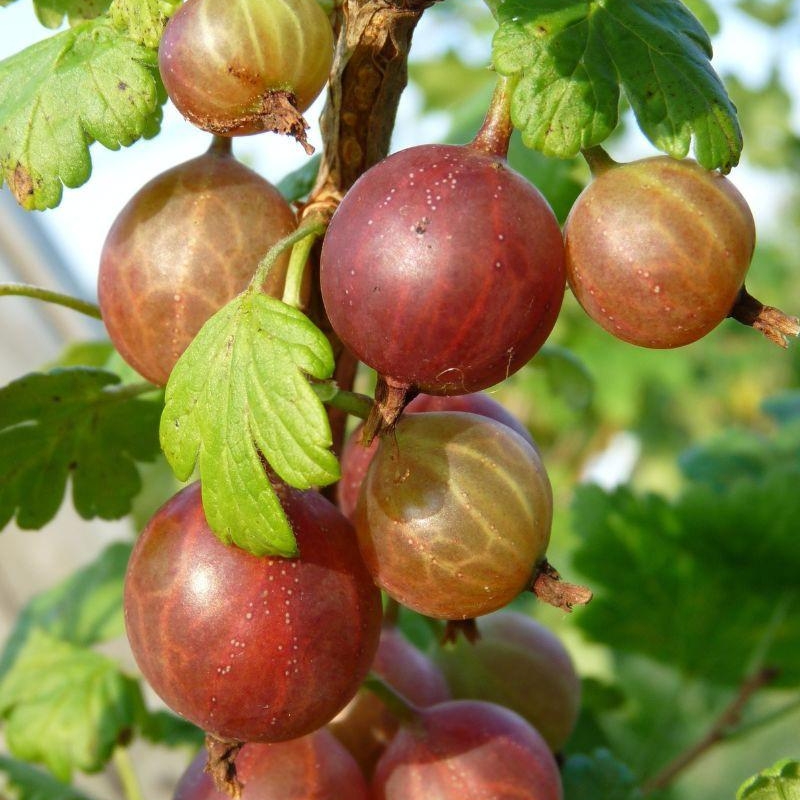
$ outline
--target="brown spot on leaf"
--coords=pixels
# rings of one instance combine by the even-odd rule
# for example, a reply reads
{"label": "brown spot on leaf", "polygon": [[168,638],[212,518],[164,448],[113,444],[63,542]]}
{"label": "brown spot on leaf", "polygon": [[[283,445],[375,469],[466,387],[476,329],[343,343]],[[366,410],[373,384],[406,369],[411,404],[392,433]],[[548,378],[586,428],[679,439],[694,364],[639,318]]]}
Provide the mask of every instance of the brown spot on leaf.
{"label": "brown spot on leaf", "polygon": [[24,166],[18,162],[13,172],[7,179],[9,187],[19,204],[27,208],[31,206],[30,200],[34,194],[37,187],[42,181],[36,181]]}

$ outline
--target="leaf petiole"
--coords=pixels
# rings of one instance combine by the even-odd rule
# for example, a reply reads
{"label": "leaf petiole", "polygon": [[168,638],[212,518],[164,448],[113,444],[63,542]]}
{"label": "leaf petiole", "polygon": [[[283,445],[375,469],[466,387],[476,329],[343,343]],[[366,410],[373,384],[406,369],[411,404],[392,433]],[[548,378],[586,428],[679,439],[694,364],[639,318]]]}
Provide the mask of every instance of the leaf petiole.
{"label": "leaf petiole", "polygon": [[311,249],[323,231],[324,226],[321,231],[314,230],[295,244],[292,250],[286,276],[282,299],[284,303],[298,309],[302,309],[305,305],[302,298],[302,289],[306,266]]}
{"label": "leaf petiole", "polygon": [[260,262],[252,279],[246,291],[257,291],[265,283],[270,271],[281,254],[290,247],[310,236],[318,236],[325,230],[326,224],[315,217],[309,217],[292,233],[280,240],[271,248]]}
{"label": "leaf petiole", "polygon": [[362,419],[367,419],[372,409],[374,402],[371,397],[350,391],[339,389],[335,382],[331,381],[322,382],[312,381],[311,386],[321,401],[330,406]]}
{"label": "leaf petiole", "polygon": [[113,757],[113,764],[123,789],[126,800],[144,800],[144,796],[137,776],[133,767],[132,761],[126,748],[121,745],[114,750]]}
{"label": "leaf petiole", "polygon": [[93,303],[61,293],[28,284],[9,283],[0,285],[0,296],[23,296],[66,307],[98,320],[103,320],[99,307]]}

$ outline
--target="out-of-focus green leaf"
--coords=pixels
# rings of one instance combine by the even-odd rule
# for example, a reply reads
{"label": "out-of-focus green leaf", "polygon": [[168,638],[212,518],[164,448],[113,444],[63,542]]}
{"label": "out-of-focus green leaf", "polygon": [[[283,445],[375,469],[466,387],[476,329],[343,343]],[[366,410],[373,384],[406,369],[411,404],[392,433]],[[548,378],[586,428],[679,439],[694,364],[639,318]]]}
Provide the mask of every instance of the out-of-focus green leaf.
{"label": "out-of-focus green leaf", "polygon": [[719,17],[714,7],[706,0],[683,0],[685,4],[690,11],[698,20],[706,31],[713,36],[720,32],[720,22]]}
{"label": "out-of-focus green leaf", "polygon": [[140,716],[139,725],[142,735],[151,742],[169,747],[201,747],[204,740],[204,732],[191,723],[167,711],[157,711],[153,712],[146,712]]}
{"label": "out-of-focus green leaf", "polygon": [[[93,800],[90,796],[56,779],[49,774],[26,763],[0,754],[0,772],[6,776],[9,788],[12,793],[8,800]],[[4,788],[0,782],[0,791]],[[6,795],[0,794],[5,799]]]}
{"label": "out-of-focus green leaf", "polygon": [[461,107],[466,103],[471,102],[476,93],[493,87],[497,77],[487,68],[470,65],[463,61],[456,51],[450,50],[438,59],[422,62],[414,62],[409,65],[409,77],[423,93],[423,111],[445,110]]}
{"label": "out-of-focus green leaf", "polygon": [[[730,429],[706,443],[690,448],[681,455],[679,463],[685,475],[694,481],[703,483],[721,492],[740,480],[759,481],[770,471],[800,471],[800,424],[787,424],[772,436],[767,436],[754,432]],[[783,407],[787,415],[792,413],[789,407]]]}
{"label": "out-of-focus green leaf", "polygon": [[573,755],[568,758],[562,769],[562,776],[564,791],[564,800],[637,800],[642,797],[636,785],[635,778],[629,769],[617,760],[609,751],[601,749],[594,752],[590,755]]}
{"label": "out-of-focus green leaf", "polygon": [[544,370],[553,393],[562,397],[570,408],[574,410],[582,410],[588,407],[592,400],[594,385],[594,380],[583,362],[568,349],[555,345],[546,344],[537,354],[531,363],[535,368]]}
{"label": "out-of-focus green leaf", "polygon": [[733,75],[726,78],[726,85],[736,106],[743,127],[747,133],[746,157],[754,165],[774,170],[783,170],[800,166],[800,139],[794,129],[791,117],[792,98],[777,69],[773,69],[767,82],[755,88],[750,88]]}
{"label": "out-of-focus green leaf", "polygon": [[163,97],[159,90],[155,51],[142,46],[101,19],[84,22],[33,45],[0,62],[0,168],[2,176],[19,203],[27,209],[44,209],[59,205],[63,186],[76,187],[85,182],[92,171],[88,146],[96,140],[113,151],[157,130]]}
{"label": "out-of-focus green leaf", "polygon": [[49,368],[84,367],[104,368],[115,351],[110,342],[102,340],[82,341],[68,344],[55,360],[49,364]]}
{"label": "out-of-focus green leaf", "polygon": [[0,680],[8,672],[33,631],[39,629],[75,646],[87,646],[124,635],[124,625],[122,608],[123,582],[131,547],[130,543],[118,542],[105,549],[95,561],[80,569],[58,585],[34,597],[19,614],[0,658]]}
{"label": "out-of-focus green leaf", "polygon": [[41,528],[52,519],[62,502],[68,477],[72,482],[75,509],[84,518],[117,519],[130,512],[132,499],[141,488],[141,481],[134,462],[152,460],[159,452],[157,432],[161,401],[127,395],[114,374],[91,368],[68,368],[27,375],[0,389],[0,529],[15,516],[21,528]]}
{"label": "out-of-focus green leaf", "polygon": [[202,482],[203,503],[209,525],[221,540],[234,543],[254,554],[295,555],[295,538],[262,464],[263,456],[278,476],[292,486],[303,489],[330,483],[339,478],[339,464],[331,449],[331,431],[324,406],[310,386],[307,375],[323,380],[331,376],[335,362],[329,341],[302,312],[260,292],[245,291],[210,318],[176,364],[169,380],[160,431],[163,450],[177,477],[186,481],[198,465]]}
{"label": "out-of-focus green leaf", "polygon": [[702,485],[689,488],[674,504],[654,495],[637,496],[625,488],[608,495],[596,487],[584,486],[577,492],[574,507],[575,528],[583,539],[573,561],[596,593],[593,601],[575,621],[593,639],[625,652],[640,653],[718,685],[738,684],[756,656],[781,670],[779,681],[787,686],[800,680],[800,604],[795,596],[800,559],[796,546],[796,522],[800,515],[800,494],[796,490],[800,471],[770,473],[770,480],[756,483],[739,482],[722,494]]}
{"label": "out-of-focus green leaf", "polygon": [[696,159],[709,169],[730,170],[738,161],[743,143],[734,107],[710,63],[711,47],[706,31],[679,0],[610,0],[587,3],[580,0],[547,0],[533,4],[525,0],[505,0],[497,12],[500,25],[493,42],[493,60],[498,73],[519,78],[512,101],[512,122],[521,130],[525,144],[550,156],[570,157],[605,140],[617,125],[621,89],[625,92],[641,129],[654,145],[675,158],[686,157],[693,139]]}
{"label": "out-of-focus green leaf", "polygon": [[523,175],[541,191],[548,201],[560,223],[564,222],[575,201],[585,186],[584,177],[585,165],[579,160],[547,158],[540,153],[523,146],[520,134],[516,133],[512,137],[508,155],[509,164]]}
{"label": "out-of-focus green leaf", "polygon": [[14,664],[0,682],[0,716],[5,719],[4,735],[10,751],[17,757],[28,761],[44,763],[57,778],[67,782],[75,769],[92,773],[103,768],[120,740],[130,732],[141,713],[143,702],[138,682],[121,673],[113,661],[87,649],[70,644],[40,630],[32,631]]}
{"label": "out-of-focus green leaf", "polygon": [[738,0],[737,7],[755,19],[767,25],[774,27],[779,27],[788,21],[796,8],[796,0]]}
{"label": "out-of-focus green leaf", "polygon": [[291,203],[304,199],[309,194],[315,183],[322,155],[318,154],[308,160],[299,168],[285,176],[276,187],[286,200]]}
{"label": "out-of-focus green leaf", "polygon": [[90,20],[99,17],[107,11],[111,0],[33,0],[35,14],[40,23],[46,27],[53,29],[59,28],[66,17],[71,26],[86,20]]}
{"label": "out-of-focus green leaf", "polygon": [[800,421],[800,390],[787,390],[787,391],[767,399],[763,404],[763,410],[781,425],[788,425],[795,422]]}

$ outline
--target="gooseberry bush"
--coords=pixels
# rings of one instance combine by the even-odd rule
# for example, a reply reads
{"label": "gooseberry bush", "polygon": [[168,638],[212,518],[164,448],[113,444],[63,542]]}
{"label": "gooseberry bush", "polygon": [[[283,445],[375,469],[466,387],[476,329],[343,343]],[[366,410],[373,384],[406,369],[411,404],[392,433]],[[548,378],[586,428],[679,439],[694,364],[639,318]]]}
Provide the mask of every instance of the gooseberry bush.
{"label": "gooseberry bush", "polygon": [[[800,369],[794,339],[800,293],[788,267],[800,242],[789,204],[776,241],[756,235],[756,213],[736,183],[740,157],[764,168],[800,164],[780,72],[757,91],[715,70],[711,42],[722,20],[708,0],[486,0],[486,8],[450,0],[61,0],[32,0],[39,21],[58,32],[0,62],[0,170],[8,190],[25,210],[44,212],[90,178],[92,146],[157,148],[164,102],[209,136],[206,149],[148,180],[119,210],[97,264],[97,303],[31,285],[1,284],[0,293],[60,304],[102,320],[108,341],[71,344],[58,361],[0,388],[0,526],[40,530],[53,520],[67,493],[82,519],[136,519],[133,531],[24,604],[0,654],[0,796],[14,800],[142,800],[340,800],[634,800],[639,797],[781,799],[800,793],[800,616],[796,532],[800,511]],[[276,186],[236,157],[243,136],[267,152],[278,137],[292,137],[306,160]],[[409,80],[428,111],[449,122],[437,140],[400,146],[399,103]],[[797,21],[787,3],[742,3],[752,26],[785,30]],[[452,49],[419,59],[411,42],[418,26]],[[173,780],[167,788],[150,781],[154,758],[169,752]],[[631,440],[640,450],[635,471],[619,468]],[[480,64],[467,59],[468,44],[484,49]],[[309,131],[323,142],[313,158]]]}

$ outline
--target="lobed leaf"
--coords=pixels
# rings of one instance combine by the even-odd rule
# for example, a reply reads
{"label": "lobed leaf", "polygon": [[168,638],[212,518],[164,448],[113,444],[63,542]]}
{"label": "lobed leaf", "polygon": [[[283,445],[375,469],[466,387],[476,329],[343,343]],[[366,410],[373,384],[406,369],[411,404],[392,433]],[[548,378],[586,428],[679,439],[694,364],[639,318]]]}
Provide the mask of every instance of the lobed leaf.
{"label": "lobed leaf", "polygon": [[543,0],[532,5],[528,0],[504,0],[498,11],[499,26],[493,41],[493,61],[498,73],[520,78],[512,100],[512,121],[521,131],[525,144],[550,156],[569,157],[606,139],[618,124],[620,92],[624,91],[643,133],[657,147],[675,158],[686,157],[693,139],[695,156],[703,166],[728,171],[737,164],[743,142],[734,106],[710,64],[711,46],[706,31],[679,0]]}
{"label": "lobed leaf", "polygon": [[14,797],[18,800],[92,800],[89,796],[71,786],[67,785],[48,774],[22,761],[0,754],[0,773],[6,774],[8,786],[15,790]]}
{"label": "lobed leaf", "polygon": [[130,38],[137,43],[149,48],[157,49],[167,21],[180,5],[183,0],[113,0],[109,10],[109,16],[114,26],[127,31]]}
{"label": "lobed leaf", "polygon": [[32,598],[18,615],[13,629],[0,656],[0,680],[8,672],[33,631],[41,630],[75,646],[88,646],[124,635],[124,624],[122,606],[124,577],[132,545],[125,542],[117,542],[106,548],[93,562],[78,570],[62,582]]}
{"label": "lobed leaf", "polygon": [[[46,27],[53,29],[59,28],[66,17],[70,25],[74,25],[86,20],[93,19],[100,16],[106,12],[111,0],[33,0],[35,14],[40,23]],[[9,5],[16,0],[0,0],[0,7]]]}
{"label": "lobed leaf", "polygon": [[112,151],[156,130],[161,114],[155,51],[142,46],[118,31],[101,19],[81,23],[23,50],[0,63],[0,168],[2,176],[19,203],[26,208],[40,210],[56,206],[61,200],[62,186],[77,187],[90,176],[91,166],[88,145],[97,140]]}
{"label": "lobed leaf", "polygon": [[93,773],[103,768],[117,744],[131,729],[140,715],[143,701],[138,683],[120,672],[113,661],[97,653],[68,643],[40,630],[32,632],[13,666],[0,681],[0,717],[5,719],[4,733],[7,746],[16,757],[29,761],[44,763],[59,780],[68,781],[74,769]]}
{"label": "lobed leaf", "polygon": [[787,759],[779,762],[769,769],[763,771],[750,779],[741,786],[736,795],[736,800],[800,800],[800,761]]}
{"label": "lobed leaf", "polygon": [[72,368],[29,374],[0,389],[0,529],[15,516],[21,528],[41,528],[53,518],[62,503],[68,478],[72,481],[74,507],[83,518],[117,519],[124,516],[131,510],[131,502],[142,486],[135,462],[152,460],[158,453],[157,426],[161,403],[114,391],[120,379],[111,373],[91,368]]}
{"label": "lobed leaf", "polygon": [[596,487],[580,487],[575,500],[573,521],[583,540],[575,555],[575,563],[597,595],[576,621],[591,638],[626,652],[643,654],[716,685],[737,685],[755,660],[780,669],[779,684],[790,685],[800,678],[800,605],[796,600],[796,578],[800,565],[796,545],[796,520],[800,514],[800,497],[795,489],[800,475],[797,470],[769,473],[769,481],[733,483],[723,494],[703,485],[693,486],[672,503],[654,494],[638,496],[624,488],[608,495]]}
{"label": "lobed leaf", "polygon": [[637,800],[643,796],[636,786],[636,780],[628,767],[616,760],[608,750],[600,749],[589,755],[582,754],[569,756],[562,769],[562,776],[564,791],[564,800],[594,800],[598,798],[605,800]]}
{"label": "lobed leaf", "polygon": [[274,298],[255,292],[245,292],[216,313],[206,324],[178,362],[169,380],[161,426],[161,443],[166,456],[178,478],[185,481],[198,465],[202,482],[203,504],[209,524],[223,542],[233,543],[257,555],[271,554],[289,556],[297,552],[294,536],[262,464],[262,455],[277,476],[300,490],[338,480],[338,463],[330,448],[332,440],[326,410],[308,383],[308,375],[322,380],[331,376],[334,365],[331,347],[324,335],[300,312]]}

